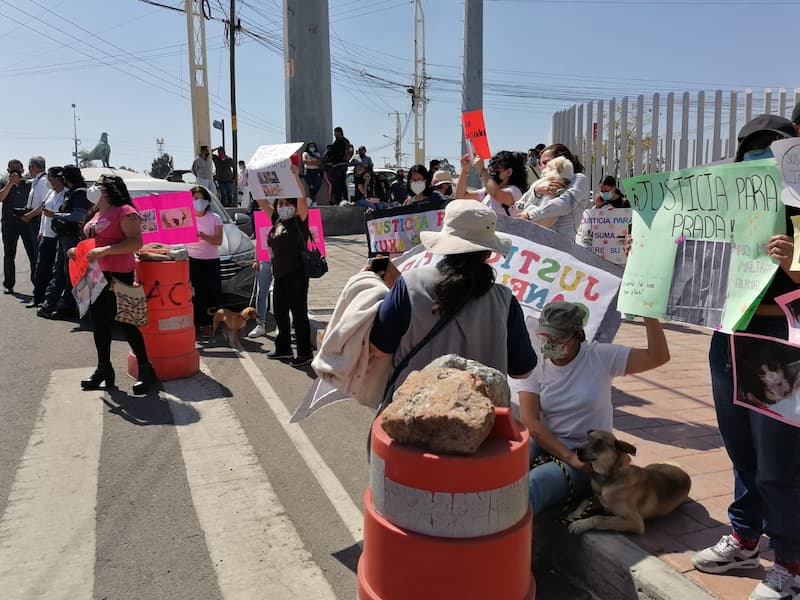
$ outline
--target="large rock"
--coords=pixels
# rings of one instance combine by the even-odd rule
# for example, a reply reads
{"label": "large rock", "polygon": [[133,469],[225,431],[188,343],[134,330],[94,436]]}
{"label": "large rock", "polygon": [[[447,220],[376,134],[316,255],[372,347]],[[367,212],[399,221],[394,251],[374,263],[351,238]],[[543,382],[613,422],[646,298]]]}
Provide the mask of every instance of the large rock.
{"label": "large rock", "polygon": [[423,370],[434,369],[451,368],[469,372],[478,376],[485,384],[488,396],[494,406],[505,408],[510,407],[510,391],[507,376],[498,370],[487,366],[476,361],[464,358],[456,354],[448,354],[436,359]]}
{"label": "large rock", "polygon": [[390,437],[400,443],[420,446],[441,453],[474,454],[489,435],[494,423],[494,408],[486,393],[486,386],[475,374],[455,369],[428,369],[421,371],[413,371],[395,392],[393,402],[382,412],[382,426]]}

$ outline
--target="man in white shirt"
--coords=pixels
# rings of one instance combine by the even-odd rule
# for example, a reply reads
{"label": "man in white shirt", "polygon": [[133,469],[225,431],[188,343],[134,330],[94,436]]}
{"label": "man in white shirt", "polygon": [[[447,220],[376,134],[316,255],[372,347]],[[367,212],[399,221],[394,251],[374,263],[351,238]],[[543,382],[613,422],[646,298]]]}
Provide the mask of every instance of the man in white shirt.
{"label": "man in white shirt", "polygon": [[33,156],[29,161],[28,170],[30,177],[30,189],[26,207],[29,211],[21,217],[21,220],[29,225],[29,230],[28,234],[31,238],[34,246],[38,246],[38,238],[42,208],[45,199],[50,191],[47,185],[46,168],[46,162],[44,157],[40,156]]}
{"label": "man in white shirt", "polygon": [[192,164],[192,173],[195,175],[197,184],[203,186],[214,194],[217,191],[213,181],[215,172],[213,160],[211,159],[208,146],[205,145],[200,147],[199,155]]}
{"label": "man in white shirt", "polygon": [[59,211],[64,200],[65,184],[62,175],[62,167],[52,167],[46,171],[46,178],[49,185],[48,193],[43,203],[37,210],[42,214],[38,234],[39,241],[37,261],[34,278],[34,288],[32,301],[25,307],[32,308],[40,306],[44,301],[48,284],[51,279],[57,251],[57,237],[51,226],[51,215]]}

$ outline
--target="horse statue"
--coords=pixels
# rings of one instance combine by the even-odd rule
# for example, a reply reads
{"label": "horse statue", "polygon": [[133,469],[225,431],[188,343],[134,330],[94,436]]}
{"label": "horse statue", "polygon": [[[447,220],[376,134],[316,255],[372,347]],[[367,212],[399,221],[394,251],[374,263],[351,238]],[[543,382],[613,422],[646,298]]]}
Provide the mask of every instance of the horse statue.
{"label": "horse statue", "polygon": [[108,135],[105,131],[101,136],[99,143],[90,151],[81,150],[80,154],[80,158],[82,161],[89,162],[95,160],[100,160],[103,167],[110,167],[110,158],[111,148],[108,142]]}

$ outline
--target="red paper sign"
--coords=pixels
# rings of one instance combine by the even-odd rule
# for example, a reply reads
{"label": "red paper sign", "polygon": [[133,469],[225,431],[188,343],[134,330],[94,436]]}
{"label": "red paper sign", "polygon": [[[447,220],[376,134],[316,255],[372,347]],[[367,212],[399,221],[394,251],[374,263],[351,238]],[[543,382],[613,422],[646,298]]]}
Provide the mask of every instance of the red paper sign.
{"label": "red paper sign", "polygon": [[69,272],[72,285],[75,286],[88,269],[89,264],[87,256],[90,250],[94,249],[96,245],[94,237],[79,242],[75,248],[75,258],[69,260]]}
{"label": "red paper sign", "polygon": [[475,154],[488,161],[491,157],[483,114],[483,109],[462,113],[462,120],[466,139],[471,142]]}

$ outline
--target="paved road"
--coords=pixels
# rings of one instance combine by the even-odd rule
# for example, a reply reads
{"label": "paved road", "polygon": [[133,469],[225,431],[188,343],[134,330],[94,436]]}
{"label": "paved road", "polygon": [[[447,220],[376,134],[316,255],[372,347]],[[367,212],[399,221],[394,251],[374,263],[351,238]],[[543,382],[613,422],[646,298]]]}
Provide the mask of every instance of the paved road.
{"label": "paved road", "polygon": [[[90,332],[72,323],[42,320],[23,307],[27,297],[0,296],[0,358],[4,367],[0,372],[0,553],[0,597],[6,600],[102,598],[111,600],[174,599],[353,599],[356,594],[354,573],[362,539],[361,497],[367,484],[365,437],[372,418],[368,411],[350,403],[339,403],[297,426],[286,423],[312,382],[312,373],[267,360],[263,353],[273,348],[270,338],[245,342],[247,351],[237,356],[220,341],[201,344],[202,372],[191,379],[167,383],[162,392],[141,399],[130,396],[131,381],[123,375],[128,345],[115,341],[113,353],[120,389],[109,393],[79,391],[79,379],[90,373],[96,361]],[[333,276],[312,287],[312,307],[321,314],[331,307],[337,280],[354,271],[364,261],[363,247],[343,239],[331,252]],[[538,573],[543,598],[585,598],[553,573]],[[17,280],[26,280],[23,268]]]}

